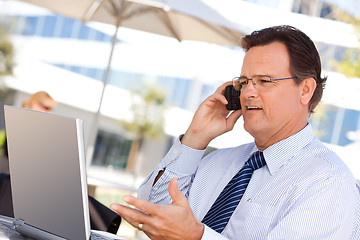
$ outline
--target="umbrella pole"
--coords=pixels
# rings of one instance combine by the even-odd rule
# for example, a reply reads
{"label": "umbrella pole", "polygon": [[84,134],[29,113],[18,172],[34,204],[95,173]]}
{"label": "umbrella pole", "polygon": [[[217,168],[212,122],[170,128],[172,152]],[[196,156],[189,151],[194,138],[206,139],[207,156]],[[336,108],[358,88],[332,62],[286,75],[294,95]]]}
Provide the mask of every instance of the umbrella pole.
{"label": "umbrella pole", "polygon": [[103,85],[99,104],[97,111],[94,116],[91,126],[90,131],[89,141],[87,145],[87,159],[86,157],[87,166],[90,166],[91,162],[94,152],[94,146],[95,146],[98,127],[99,120],[101,113],[101,109],[105,90],[108,80],[111,68],[112,57],[117,40],[117,35],[119,27],[119,21],[117,21],[115,33],[113,36],[110,54],[108,62],[103,81]]}

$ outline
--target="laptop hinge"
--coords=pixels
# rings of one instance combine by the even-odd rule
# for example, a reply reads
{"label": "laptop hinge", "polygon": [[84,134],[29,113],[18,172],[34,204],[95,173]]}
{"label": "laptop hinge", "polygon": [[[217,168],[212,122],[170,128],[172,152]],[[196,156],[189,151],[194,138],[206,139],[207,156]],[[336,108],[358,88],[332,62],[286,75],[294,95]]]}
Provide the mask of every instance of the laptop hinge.
{"label": "laptop hinge", "polygon": [[16,230],[17,231],[22,234],[29,237],[40,240],[66,240],[66,239],[53,234],[48,232],[32,226],[25,223],[24,220],[20,219],[18,219],[14,221],[14,226]]}

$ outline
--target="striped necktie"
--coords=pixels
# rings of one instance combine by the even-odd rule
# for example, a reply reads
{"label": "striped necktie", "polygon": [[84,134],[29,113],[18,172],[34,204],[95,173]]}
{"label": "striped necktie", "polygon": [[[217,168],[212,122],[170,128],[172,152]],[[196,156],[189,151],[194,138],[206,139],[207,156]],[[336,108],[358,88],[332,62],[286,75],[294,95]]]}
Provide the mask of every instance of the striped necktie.
{"label": "striped necktie", "polygon": [[219,233],[221,233],[225,227],[238,204],[242,197],[253,173],[256,169],[260,168],[266,164],[264,157],[262,152],[258,151],[253,153],[243,167],[231,180],[223,190],[218,197],[201,222]]}

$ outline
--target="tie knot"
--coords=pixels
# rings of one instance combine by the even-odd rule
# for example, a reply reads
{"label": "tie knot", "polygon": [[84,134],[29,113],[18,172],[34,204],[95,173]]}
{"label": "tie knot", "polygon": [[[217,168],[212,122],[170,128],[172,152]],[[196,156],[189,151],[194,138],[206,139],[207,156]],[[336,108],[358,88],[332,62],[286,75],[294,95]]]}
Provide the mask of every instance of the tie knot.
{"label": "tie knot", "polygon": [[265,159],[262,151],[257,151],[252,154],[247,162],[248,166],[252,168],[254,170],[258,169],[266,165]]}

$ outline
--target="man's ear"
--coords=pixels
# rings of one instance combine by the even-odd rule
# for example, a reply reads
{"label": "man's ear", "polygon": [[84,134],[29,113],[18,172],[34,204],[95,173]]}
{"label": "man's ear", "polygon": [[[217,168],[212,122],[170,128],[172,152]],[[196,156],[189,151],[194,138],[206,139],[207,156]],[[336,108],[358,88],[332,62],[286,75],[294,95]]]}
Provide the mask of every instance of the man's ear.
{"label": "man's ear", "polygon": [[307,105],[310,101],[313,95],[317,85],[316,80],[313,78],[307,78],[303,80],[300,85],[300,92],[301,96],[300,97],[300,101],[303,105]]}

